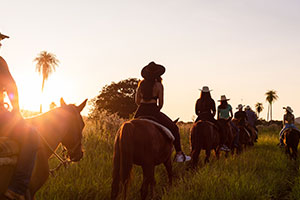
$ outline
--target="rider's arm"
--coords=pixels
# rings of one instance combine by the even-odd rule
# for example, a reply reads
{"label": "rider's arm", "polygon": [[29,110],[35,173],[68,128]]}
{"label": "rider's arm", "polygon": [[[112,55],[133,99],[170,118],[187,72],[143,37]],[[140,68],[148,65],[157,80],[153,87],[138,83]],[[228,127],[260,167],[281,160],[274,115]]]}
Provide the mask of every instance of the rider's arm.
{"label": "rider's arm", "polygon": [[217,120],[221,119],[220,118],[220,115],[219,117],[220,113],[219,109],[217,109]]}
{"label": "rider's arm", "polygon": [[141,90],[139,86],[138,87],[136,91],[135,98],[135,103],[138,105],[140,105],[142,97],[141,99]]}
{"label": "rider's arm", "polygon": [[214,100],[212,100],[212,109],[211,107],[212,111],[212,115],[215,116],[216,112],[216,106]]}
{"label": "rider's arm", "polygon": [[286,114],[284,114],[283,119],[283,127],[285,125],[286,121]]}
{"label": "rider's arm", "polygon": [[231,108],[230,111],[230,118],[233,118],[233,112]]}
{"label": "rider's arm", "polygon": [[8,66],[4,59],[1,56],[0,58],[0,68],[1,66],[0,73],[0,81],[3,88],[6,92],[11,103],[14,111],[19,111],[19,100],[17,87],[15,82],[12,76],[9,71]]}
{"label": "rider's arm", "polygon": [[158,91],[158,106],[160,110],[163,106],[164,101],[163,103],[163,101],[164,89],[162,84],[160,83],[155,84],[157,85]]}
{"label": "rider's arm", "polygon": [[200,102],[199,104],[200,100],[199,98],[196,102],[195,107],[195,111],[196,115],[199,115],[200,113]]}

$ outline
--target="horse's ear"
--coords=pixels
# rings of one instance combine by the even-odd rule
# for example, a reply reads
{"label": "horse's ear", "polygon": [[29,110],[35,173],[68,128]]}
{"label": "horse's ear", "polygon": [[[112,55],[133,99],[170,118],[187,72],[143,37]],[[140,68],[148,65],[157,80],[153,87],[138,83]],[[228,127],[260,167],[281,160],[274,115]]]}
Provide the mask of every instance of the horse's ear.
{"label": "horse's ear", "polygon": [[66,104],[63,98],[62,99],[61,97],[60,102],[61,107],[66,106]]}
{"label": "horse's ear", "polygon": [[86,105],[88,99],[87,99],[83,102],[78,106],[77,105],[77,109],[80,113]]}
{"label": "horse's ear", "polygon": [[179,120],[181,118],[178,118],[172,122],[176,124]]}

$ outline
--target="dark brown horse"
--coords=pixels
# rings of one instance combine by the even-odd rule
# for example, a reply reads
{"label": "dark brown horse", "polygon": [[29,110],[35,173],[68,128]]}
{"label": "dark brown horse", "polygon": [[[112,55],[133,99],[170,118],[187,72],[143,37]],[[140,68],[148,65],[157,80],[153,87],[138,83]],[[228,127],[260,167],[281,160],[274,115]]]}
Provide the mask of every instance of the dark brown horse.
{"label": "dark brown horse", "polygon": [[[61,107],[52,110],[44,114],[25,120],[34,127],[35,127],[41,136],[40,143],[40,147],[37,153],[37,155],[34,169],[29,186],[29,189],[26,195],[26,200],[34,199],[35,194],[42,186],[48,178],[49,174],[48,158],[53,154],[53,150],[55,150],[61,142],[65,146],[68,151],[69,159],[75,162],[79,161],[83,155],[81,142],[82,136],[82,131],[84,127],[84,123],[80,113],[85,106],[87,99],[81,105],[77,106],[70,104],[71,105],[66,105],[62,98],[61,100]],[[1,179],[0,184],[0,198],[1,200],[1,195],[6,189],[8,185],[12,175],[13,171],[13,167],[0,166],[0,175]]]}
{"label": "dark brown horse", "polygon": [[[230,148],[233,153],[234,151],[234,140],[236,136],[236,132],[234,128],[231,124],[231,120],[230,118],[228,119],[219,119],[218,122],[221,128],[222,128],[223,134],[225,134],[226,141],[225,139],[224,143],[226,145]],[[226,152],[225,157],[228,157],[228,153],[230,152]]]}
{"label": "dark brown horse", "polygon": [[[232,152],[233,154],[235,150],[235,148],[237,153],[241,153],[243,150],[243,149],[247,148],[248,145],[252,146],[253,142],[255,138],[256,137],[251,135],[250,130],[249,132],[245,126],[240,126],[238,120],[234,119],[233,118],[232,122],[237,128],[238,126],[239,132],[239,147],[237,147],[233,146]],[[236,136],[236,130],[234,128],[232,129],[235,133]]]}
{"label": "dark brown horse", "polygon": [[298,131],[294,129],[290,128],[286,130],[285,131],[283,134],[286,153],[291,157],[289,158],[296,160],[297,158],[297,152],[299,141],[299,131]]}
{"label": "dark brown horse", "polygon": [[218,159],[219,156],[220,136],[216,126],[211,122],[207,121],[201,121],[201,120],[195,123],[194,123],[194,124],[191,130],[190,141],[191,147],[192,153],[191,151],[192,163],[192,167],[196,167],[198,163],[198,161],[199,155],[202,149],[206,151],[205,163],[208,163],[210,158],[211,150],[215,150],[215,152]]}
{"label": "dark brown horse", "polygon": [[116,199],[120,191],[120,182],[123,189],[123,199],[126,199],[128,185],[133,164],[141,166],[143,170],[143,181],[141,189],[141,199],[147,199],[149,185],[150,187],[150,196],[153,196],[153,188],[155,184],[154,173],[155,166],[163,163],[165,166],[167,171],[170,185],[172,182],[172,164],[171,160],[172,146],[173,148],[172,141],[166,135],[162,133],[159,127],[150,122],[139,119],[134,119],[123,123],[116,136],[114,145],[113,168],[113,178],[111,195],[111,199]]}

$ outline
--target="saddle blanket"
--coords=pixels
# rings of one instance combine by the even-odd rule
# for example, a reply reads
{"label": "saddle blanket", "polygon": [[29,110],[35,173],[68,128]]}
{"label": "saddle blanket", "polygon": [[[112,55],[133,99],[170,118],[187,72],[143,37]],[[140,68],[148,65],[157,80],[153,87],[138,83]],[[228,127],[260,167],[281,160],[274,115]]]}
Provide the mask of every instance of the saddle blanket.
{"label": "saddle blanket", "polygon": [[141,120],[149,122],[155,125],[160,128],[165,135],[172,141],[176,140],[175,139],[175,138],[169,129],[155,121],[150,119],[139,118],[139,120]]}
{"label": "saddle blanket", "polygon": [[15,141],[11,140],[6,137],[0,137],[0,166],[5,165],[12,165],[16,164],[18,156],[19,151],[19,147],[17,143]]}

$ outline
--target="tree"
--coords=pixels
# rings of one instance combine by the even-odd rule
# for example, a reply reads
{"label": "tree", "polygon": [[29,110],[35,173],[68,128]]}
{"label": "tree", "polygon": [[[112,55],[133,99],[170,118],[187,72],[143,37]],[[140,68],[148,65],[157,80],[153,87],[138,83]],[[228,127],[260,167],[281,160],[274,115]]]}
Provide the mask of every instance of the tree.
{"label": "tree", "polygon": [[[36,71],[40,74],[42,74],[42,87],[41,89],[42,93],[43,93],[45,82],[49,77],[56,69],[59,63],[59,61],[54,54],[50,53],[49,53],[46,51],[42,51],[34,60],[35,63],[36,61]],[[40,112],[42,112],[42,103],[40,106]]]}
{"label": "tree", "polygon": [[255,105],[255,107],[259,118],[260,111],[261,113],[264,108],[262,103],[257,102]]}
{"label": "tree", "polygon": [[129,118],[134,113],[137,108],[137,106],[134,99],[135,99],[135,95],[136,89],[138,85],[139,80],[135,78],[128,78],[130,79],[123,80],[117,83],[113,82],[109,85],[105,85],[100,92],[100,93],[93,101],[94,108],[91,109],[92,113],[96,113],[102,110],[104,110],[111,114],[116,113],[119,117],[124,118]]}
{"label": "tree", "polygon": [[266,97],[266,101],[269,103],[267,117],[267,119],[268,121],[270,116],[270,121],[272,121],[272,106],[273,102],[277,100],[279,98],[277,94],[276,95],[276,91],[272,90],[269,90],[269,91],[265,93]]}

